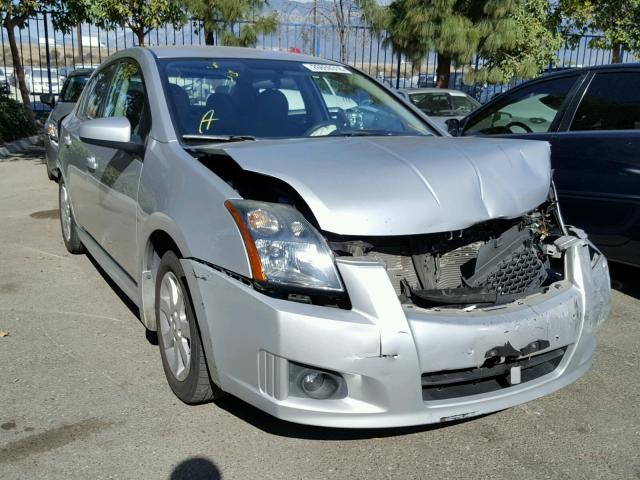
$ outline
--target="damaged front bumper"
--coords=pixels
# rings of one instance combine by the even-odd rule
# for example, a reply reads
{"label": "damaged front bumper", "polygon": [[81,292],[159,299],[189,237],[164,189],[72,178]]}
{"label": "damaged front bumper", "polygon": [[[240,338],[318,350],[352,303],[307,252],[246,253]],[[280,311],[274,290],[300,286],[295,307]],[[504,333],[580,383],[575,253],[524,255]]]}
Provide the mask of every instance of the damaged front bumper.
{"label": "damaged front bumper", "polygon": [[[400,303],[383,265],[374,261],[338,258],[338,265],[353,307],[349,310],[296,303],[263,295],[240,281],[195,260],[183,260],[212,377],[222,389],[279,418],[303,424],[346,428],[395,427],[441,422],[493,412],[546,395],[575,381],[588,370],[596,343],[596,332],[609,313],[610,293],[607,261],[578,233],[559,242],[564,254],[565,279],[551,285],[547,291],[505,305],[471,309],[425,309]],[[319,400],[291,394],[289,376],[291,361],[341,374],[347,388],[344,398]],[[500,359],[505,347],[519,352],[521,356]],[[490,356],[497,356],[496,365],[480,368]]]}

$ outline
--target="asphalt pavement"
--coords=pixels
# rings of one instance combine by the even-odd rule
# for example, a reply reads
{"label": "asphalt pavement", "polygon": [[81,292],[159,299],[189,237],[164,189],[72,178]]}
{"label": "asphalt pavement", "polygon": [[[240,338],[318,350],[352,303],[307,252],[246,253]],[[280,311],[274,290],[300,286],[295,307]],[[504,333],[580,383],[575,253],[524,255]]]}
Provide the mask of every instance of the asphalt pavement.
{"label": "asphalt pavement", "polygon": [[198,406],[185,406],[172,394],[164,378],[155,337],[146,334],[135,309],[87,256],[69,256],[62,243],[57,208],[57,185],[47,180],[41,150],[36,149],[0,164],[0,480],[27,479],[379,479],[640,479],[640,270],[612,265],[614,291],[612,314],[601,331],[597,353],[590,372],[574,384],[550,396],[505,411],[453,424],[389,430],[338,430],[314,428],[279,421],[234,398]]}

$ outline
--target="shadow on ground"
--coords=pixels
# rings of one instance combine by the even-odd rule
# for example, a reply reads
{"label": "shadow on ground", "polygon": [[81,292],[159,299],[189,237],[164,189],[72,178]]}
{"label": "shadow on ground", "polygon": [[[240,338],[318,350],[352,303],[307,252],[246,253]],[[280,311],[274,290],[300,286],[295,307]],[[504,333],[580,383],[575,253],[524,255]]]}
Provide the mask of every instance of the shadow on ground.
{"label": "shadow on ground", "polygon": [[87,257],[98,272],[105,281],[111,288],[114,292],[127,307],[133,315],[140,320],[141,320],[139,308],[111,278],[103,269],[93,257],[91,254],[87,253]]}
{"label": "shadow on ground", "polygon": [[215,464],[206,458],[198,457],[194,457],[185,460],[176,466],[170,475],[169,480],[218,480],[222,478],[220,471]]}
{"label": "shadow on ground", "polygon": [[620,292],[640,300],[640,283],[639,279],[640,269],[637,267],[621,264],[611,262],[609,265],[610,267],[611,282],[612,288]]}
{"label": "shadow on ground", "polygon": [[394,428],[381,428],[359,429],[336,428],[320,427],[298,424],[278,419],[231,395],[215,401],[217,406],[266,433],[284,437],[311,440],[317,440],[340,441],[392,437],[436,430],[476,420],[494,414],[489,414],[471,418],[428,425]]}

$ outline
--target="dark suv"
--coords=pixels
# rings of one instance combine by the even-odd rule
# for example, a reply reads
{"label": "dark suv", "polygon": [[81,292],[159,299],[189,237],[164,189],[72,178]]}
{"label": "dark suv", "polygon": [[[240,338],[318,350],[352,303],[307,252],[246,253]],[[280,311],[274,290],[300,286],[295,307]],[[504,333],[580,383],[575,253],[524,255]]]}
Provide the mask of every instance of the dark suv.
{"label": "dark suv", "polygon": [[640,266],[640,63],[569,70],[547,75],[523,84],[497,97],[459,122],[448,122],[451,133],[461,135],[490,135],[508,138],[540,139],[551,142],[554,176],[566,222],[585,229],[591,238],[611,260]]}

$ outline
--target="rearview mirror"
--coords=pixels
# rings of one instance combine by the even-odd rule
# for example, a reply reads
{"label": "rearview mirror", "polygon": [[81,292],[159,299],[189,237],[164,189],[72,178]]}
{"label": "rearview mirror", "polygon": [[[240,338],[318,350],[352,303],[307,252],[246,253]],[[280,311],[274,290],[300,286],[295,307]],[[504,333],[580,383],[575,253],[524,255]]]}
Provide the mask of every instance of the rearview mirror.
{"label": "rearview mirror", "polygon": [[459,136],[461,132],[460,131],[460,121],[456,118],[452,118],[445,121],[447,128],[448,133],[453,136]]}
{"label": "rearview mirror", "polygon": [[53,108],[55,104],[55,98],[54,94],[49,93],[45,93],[40,95],[40,101],[45,104],[50,106]]}
{"label": "rearview mirror", "polygon": [[131,126],[129,120],[125,117],[106,117],[86,121],[81,124],[79,131],[80,140],[86,143],[124,151],[131,154],[140,155],[144,155],[145,147],[143,143],[131,140]]}

